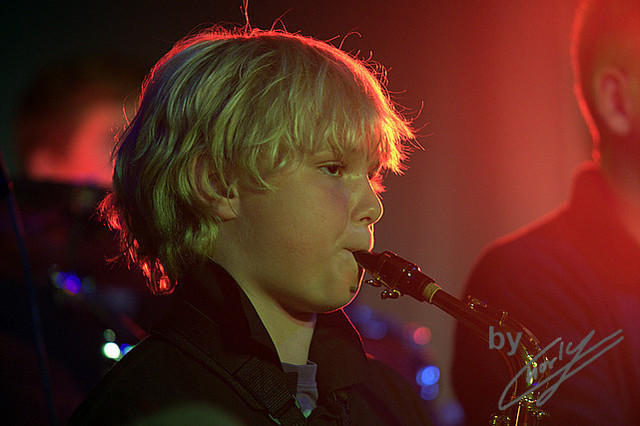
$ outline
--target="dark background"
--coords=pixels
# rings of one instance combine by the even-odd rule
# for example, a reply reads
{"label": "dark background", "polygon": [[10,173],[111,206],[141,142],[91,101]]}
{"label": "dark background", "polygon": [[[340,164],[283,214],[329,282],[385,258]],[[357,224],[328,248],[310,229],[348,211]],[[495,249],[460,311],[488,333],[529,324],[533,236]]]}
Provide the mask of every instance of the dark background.
{"label": "dark background", "polygon": [[[253,27],[267,28],[273,25],[338,44],[344,40],[344,49],[374,58],[388,68],[389,89],[408,117],[414,118],[424,150],[413,153],[406,176],[389,178],[384,198],[386,214],[378,226],[376,250],[390,249],[417,263],[454,295],[461,296],[462,286],[475,258],[487,242],[537,217],[559,204],[569,191],[572,168],[588,157],[589,140],[572,95],[572,80],[568,53],[570,26],[576,0],[504,1],[353,0],[297,1],[252,1],[248,6]],[[48,63],[77,55],[103,52],[130,55],[147,69],[185,34],[212,23],[244,23],[240,0],[188,1],[99,1],[63,4],[31,2],[4,2],[2,8],[2,94],[0,116],[0,147],[13,176],[19,173],[13,141],[13,122],[16,108],[32,77]],[[360,298],[403,322],[412,321],[431,328],[433,337],[429,346],[442,368],[441,391],[436,403],[445,404],[454,397],[447,381],[453,323],[445,314],[411,300],[379,302],[375,293],[366,289]]]}

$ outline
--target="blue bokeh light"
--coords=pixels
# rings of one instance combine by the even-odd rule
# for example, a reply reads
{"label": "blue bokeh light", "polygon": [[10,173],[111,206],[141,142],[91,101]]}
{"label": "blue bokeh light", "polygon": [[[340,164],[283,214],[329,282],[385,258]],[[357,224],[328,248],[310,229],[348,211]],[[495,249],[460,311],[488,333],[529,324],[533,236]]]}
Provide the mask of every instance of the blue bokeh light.
{"label": "blue bokeh light", "polygon": [[370,307],[363,305],[356,305],[352,310],[350,316],[355,322],[360,323],[364,323],[369,321],[372,319],[373,315],[372,309]]}
{"label": "blue bokeh light", "polygon": [[421,386],[428,386],[436,384],[439,380],[440,376],[440,371],[438,367],[431,365],[429,365],[422,368],[417,372],[416,377],[416,382]]}
{"label": "blue bokeh light", "polygon": [[133,347],[134,346],[124,343],[120,345],[120,349],[121,353],[123,356],[133,348]]}
{"label": "blue bokeh light", "polygon": [[66,273],[64,281],[64,289],[73,294],[79,293],[81,289],[81,281],[78,276],[72,273]]}
{"label": "blue bokeh light", "polygon": [[434,399],[438,396],[439,390],[439,386],[437,383],[430,385],[421,387],[420,396],[423,399],[429,401]]}
{"label": "blue bokeh light", "polygon": [[379,340],[385,337],[388,331],[388,325],[382,321],[373,320],[368,322],[363,325],[363,331],[366,337],[375,340]]}
{"label": "blue bokeh light", "polygon": [[446,403],[438,409],[439,416],[444,425],[459,425],[464,424],[465,414],[463,409],[459,402],[455,401],[450,402]]}

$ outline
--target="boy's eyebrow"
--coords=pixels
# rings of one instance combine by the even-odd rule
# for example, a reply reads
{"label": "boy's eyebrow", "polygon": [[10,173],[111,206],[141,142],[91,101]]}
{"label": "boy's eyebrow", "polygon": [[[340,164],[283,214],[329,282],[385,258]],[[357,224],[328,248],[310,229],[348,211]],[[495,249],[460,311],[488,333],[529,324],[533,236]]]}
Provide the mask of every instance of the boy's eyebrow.
{"label": "boy's eyebrow", "polygon": [[[366,151],[355,149],[350,150],[346,152],[330,147],[325,147],[309,154],[311,157],[315,158],[327,156],[328,157],[330,156],[339,161],[347,161],[351,158],[356,157],[360,158],[367,155]],[[378,172],[384,167],[380,158],[378,155],[367,158],[367,170]]]}
{"label": "boy's eyebrow", "polygon": [[310,153],[309,156],[312,160],[318,160],[316,161],[323,160],[321,161],[330,160],[342,160],[342,156],[334,150],[328,149],[322,149],[324,150],[315,151]]}
{"label": "boy's eyebrow", "polygon": [[311,152],[310,156],[311,155],[313,157],[332,156],[336,158],[341,160],[346,159],[347,155],[339,150],[331,147],[322,147],[324,148]]}
{"label": "boy's eyebrow", "polygon": [[329,147],[325,148],[324,148],[316,150],[312,152],[311,151],[311,155],[321,155],[334,154],[338,154],[338,151]]}

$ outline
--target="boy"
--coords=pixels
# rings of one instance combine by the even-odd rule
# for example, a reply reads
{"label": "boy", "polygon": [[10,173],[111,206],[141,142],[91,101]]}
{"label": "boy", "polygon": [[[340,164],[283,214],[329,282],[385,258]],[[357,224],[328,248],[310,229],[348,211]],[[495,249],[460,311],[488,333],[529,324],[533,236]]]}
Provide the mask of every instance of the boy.
{"label": "boy", "polygon": [[224,414],[232,424],[427,424],[428,413],[408,385],[386,366],[366,358],[358,336],[341,309],[357,294],[362,274],[351,252],[373,248],[373,226],[381,215],[379,175],[385,168],[398,173],[403,157],[402,141],[414,138],[410,126],[394,109],[385,91],[364,64],[326,43],[284,32],[251,30],[232,32],[213,29],[180,42],[154,68],[145,82],[139,108],[117,148],[113,194],[104,200],[100,211],[120,234],[125,254],[143,270],[154,293],[173,293],[177,303],[157,329],[125,357],[109,373],[72,419],[72,424],[118,424],[170,411],[172,418],[181,410],[192,420],[195,412],[205,414],[204,423],[213,423],[212,415]]}

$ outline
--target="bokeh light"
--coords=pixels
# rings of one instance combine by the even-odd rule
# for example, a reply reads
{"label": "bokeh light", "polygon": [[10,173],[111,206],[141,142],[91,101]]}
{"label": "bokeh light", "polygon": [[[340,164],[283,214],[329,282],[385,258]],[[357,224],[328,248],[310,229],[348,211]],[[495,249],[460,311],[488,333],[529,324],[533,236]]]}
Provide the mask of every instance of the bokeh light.
{"label": "bokeh light", "polygon": [[431,331],[428,327],[422,326],[415,329],[412,334],[412,339],[415,344],[420,345],[424,345],[430,342],[432,336]]}
{"label": "bokeh light", "polygon": [[417,372],[416,377],[416,382],[421,386],[429,386],[435,384],[439,381],[440,376],[440,372],[439,368],[433,365],[429,365],[422,368]]}
{"label": "bokeh light", "polygon": [[121,354],[123,356],[127,354],[127,353],[135,346],[124,343],[122,344],[121,344],[119,348],[120,348]]}
{"label": "bokeh light", "polygon": [[103,353],[105,357],[116,360],[120,358],[121,356],[121,352],[119,347],[116,343],[112,342],[108,342],[103,345]]}
{"label": "bokeh light", "polygon": [[437,383],[432,385],[422,387],[420,393],[420,397],[425,400],[429,401],[435,399],[438,395],[439,391],[439,387]]}
{"label": "bokeh light", "polygon": [[64,289],[70,293],[75,294],[79,293],[82,287],[81,285],[81,281],[78,276],[72,273],[67,273],[64,282]]}
{"label": "bokeh light", "polygon": [[367,322],[372,319],[373,315],[372,309],[368,306],[364,305],[355,305],[352,309],[350,315],[353,321],[359,323],[363,323]]}
{"label": "bokeh light", "polygon": [[386,322],[377,320],[371,320],[363,324],[362,330],[364,335],[369,338],[375,340],[379,340],[385,337],[388,331],[388,326]]}
{"label": "bokeh light", "polygon": [[114,331],[111,329],[107,329],[103,332],[103,336],[106,342],[113,342],[116,340],[116,336]]}
{"label": "bokeh light", "polygon": [[53,273],[52,280],[54,286],[71,294],[78,294],[82,290],[82,286],[80,278],[76,275],[74,273],[57,271],[58,272]]}

